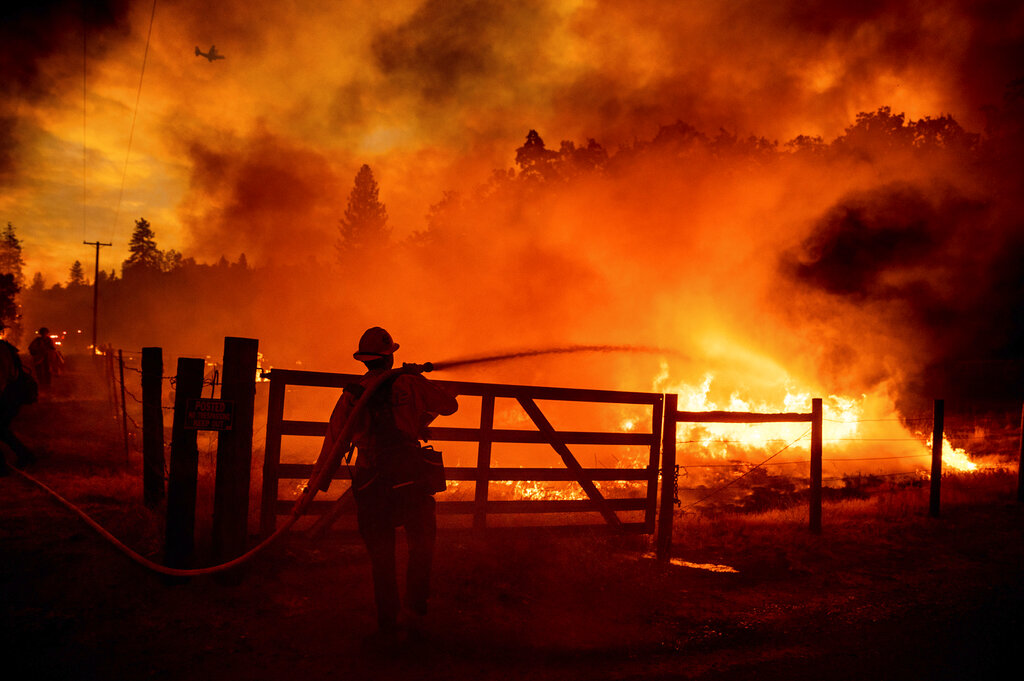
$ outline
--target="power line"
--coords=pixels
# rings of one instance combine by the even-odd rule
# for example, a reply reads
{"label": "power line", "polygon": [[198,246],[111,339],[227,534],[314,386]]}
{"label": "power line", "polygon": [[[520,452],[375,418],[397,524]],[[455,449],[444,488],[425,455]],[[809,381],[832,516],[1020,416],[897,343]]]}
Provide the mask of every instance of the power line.
{"label": "power line", "polygon": [[150,22],[141,70],[135,106],[130,131],[119,196],[112,230],[116,231],[116,225],[119,218],[120,209],[123,197],[126,175],[131,149],[141,93],[145,69],[147,61],[153,25],[155,16],[156,0],[153,0]]}

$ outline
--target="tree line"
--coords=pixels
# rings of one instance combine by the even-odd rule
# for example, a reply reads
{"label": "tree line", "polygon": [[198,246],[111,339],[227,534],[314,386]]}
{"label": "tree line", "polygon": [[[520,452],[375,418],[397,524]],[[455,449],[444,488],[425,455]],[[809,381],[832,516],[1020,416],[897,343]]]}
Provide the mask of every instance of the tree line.
{"label": "tree line", "polygon": [[[428,258],[440,257],[455,244],[465,244],[487,238],[487,229],[476,217],[482,205],[500,200],[528,206],[532,192],[556,189],[571,192],[576,181],[615,176],[619,169],[647,158],[678,165],[714,162],[769,164],[791,160],[827,163],[839,159],[874,160],[901,156],[924,158],[938,153],[970,163],[983,162],[993,166],[1013,159],[1024,137],[1024,84],[1012,83],[1002,104],[989,109],[985,134],[968,132],[949,115],[911,120],[887,107],[860,113],[844,133],[829,143],[817,136],[802,135],[783,143],[754,135],[742,137],[723,129],[711,136],[682,121],[662,126],[651,139],[626,145],[610,152],[593,138],[581,144],[563,140],[557,149],[548,148],[538,131],[529,129],[522,145],[515,150],[515,168],[494,171],[488,180],[475,188],[448,191],[428,209],[424,227],[395,243],[386,206],[380,201],[380,188],[369,165],[361,166],[355,176],[344,212],[337,225],[333,265],[346,269],[391,256],[396,251]],[[254,273],[243,252],[235,263],[222,256],[218,264],[202,264],[176,251],[159,249],[154,228],[144,217],[136,220],[129,245],[129,256],[121,264],[121,273],[100,271],[98,285],[129,301],[143,295],[190,295],[188,286],[223,287],[223,282],[234,279],[243,289]],[[84,318],[72,309],[88,305],[83,294],[91,285],[80,260],[71,264],[67,280],[48,286],[38,271],[26,287],[21,243],[11,222],[0,239],[0,317],[10,327],[20,331],[21,309],[25,296],[55,316]]]}

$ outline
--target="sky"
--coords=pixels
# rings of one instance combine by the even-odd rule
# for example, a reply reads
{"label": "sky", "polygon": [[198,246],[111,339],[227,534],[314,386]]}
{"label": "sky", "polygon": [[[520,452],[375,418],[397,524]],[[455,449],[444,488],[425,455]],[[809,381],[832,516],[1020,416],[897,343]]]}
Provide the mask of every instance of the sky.
{"label": "sky", "polygon": [[[287,252],[322,252],[332,244],[352,181],[363,162],[374,168],[396,237],[424,228],[426,211],[448,189],[484,181],[494,169],[510,168],[528,130],[536,128],[547,141],[596,139],[609,150],[654,136],[660,126],[682,120],[711,135],[720,129],[784,142],[802,134],[834,139],[862,112],[888,106],[912,119],[949,114],[970,131],[984,130],[983,106],[997,102],[1024,62],[1024,10],[1016,2],[752,2],[676,2],[433,0],[306,2],[123,0],[83,4],[58,0],[2,9],[3,78],[0,94],[0,220],[11,222],[22,240],[27,273],[41,272],[49,284],[66,280],[71,263],[79,259],[90,273],[94,251],[84,241],[111,242],[101,253],[101,268],[119,270],[136,218],[150,221],[160,246],[207,263],[244,253],[257,266]],[[225,59],[211,62],[194,54],[215,44]]]}

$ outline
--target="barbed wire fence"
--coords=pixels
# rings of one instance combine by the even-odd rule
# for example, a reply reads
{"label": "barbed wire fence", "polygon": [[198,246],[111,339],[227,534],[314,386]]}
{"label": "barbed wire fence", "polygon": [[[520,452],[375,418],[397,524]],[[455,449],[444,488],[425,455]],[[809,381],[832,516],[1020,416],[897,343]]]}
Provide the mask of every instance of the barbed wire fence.
{"label": "barbed wire fence", "polygon": [[[678,513],[691,512],[708,502],[720,500],[726,492],[749,477],[773,467],[811,467],[808,458],[777,461],[776,457],[801,442],[810,440],[810,429],[795,439],[767,438],[752,446],[750,439],[737,439],[708,437],[676,440],[676,446],[691,448],[687,463],[676,465],[675,502]],[[932,459],[932,452],[926,450],[919,453],[877,456],[841,456],[823,457],[822,461],[833,466],[836,471],[858,463],[908,461],[917,460],[920,464],[901,471],[845,473],[821,478],[824,483],[842,483],[852,488],[879,481],[889,481],[895,485],[914,485],[930,481],[931,475],[928,466]],[[1022,413],[1020,429],[1013,427],[1000,434],[983,431],[979,435],[976,425],[974,434],[957,433],[955,437],[960,449],[977,449],[976,445],[982,444],[1003,453],[1003,462],[993,467],[1002,470],[1017,469],[1024,454],[1024,407]],[[824,418],[822,422],[847,426],[869,423],[894,423],[907,430],[908,435],[899,437],[822,437],[823,444],[848,446],[852,443],[909,444],[927,449],[929,445],[927,439],[909,432],[914,425],[931,426],[935,417],[913,417],[909,418],[880,418],[841,420]],[[717,462],[693,461],[706,456],[709,446],[730,447],[749,452],[766,450],[774,444],[786,444],[758,461],[733,459]],[[717,484],[681,487],[678,478],[689,478],[694,471],[716,471],[735,474],[723,482],[719,474]],[[768,481],[781,488],[787,483],[807,484],[807,474],[780,474],[769,476]],[[684,504],[679,497],[681,491],[699,496],[695,501]],[[948,429],[943,436],[952,439],[953,435]],[[756,428],[765,424],[749,425]]]}
{"label": "barbed wire fence", "polygon": [[[141,423],[144,404],[141,382],[143,371],[139,362],[142,351],[102,348],[107,385],[114,419],[123,422],[122,434],[127,460],[133,452],[139,452],[143,429]],[[173,415],[176,375],[161,375],[161,409]],[[221,384],[219,364],[207,361],[207,369],[203,381],[203,393],[209,388],[209,397],[214,399]],[[209,461],[213,460],[216,437],[212,431],[205,431],[205,452]],[[164,461],[163,479],[167,480],[169,460],[165,456]],[[170,444],[164,436],[164,447]]]}
{"label": "barbed wire fence", "polygon": [[[775,460],[780,455],[811,439],[809,429],[794,439],[762,438],[755,447],[749,439],[714,438],[676,439],[677,446],[690,448],[691,456],[679,455],[688,462],[676,464],[675,503],[678,512],[690,512],[708,503],[720,500],[725,493],[760,473],[787,467],[810,467],[808,458]],[[838,474],[823,478],[824,483],[842,483],[853,486],[876,480],[888,480],[896,484],[913,484],[927,481],[931,477],[927,467],[932,455],[926,448],[926,439],[909,433],[912,426],[931,426],[934,417],[872,418],[846,420],[823,418],[823,423],[846,425],[896,423],[908,432],[907,436],[875,437],[864,436],[822,437],[823,445],[878,444],[911,444],[924,449],[920,453],[873,456],[839,456],[823,457],[822,461],[833,466]],[[141,351],[108,349],[104,351],[109,397],[115,417],[122,420],[126,452],[138,451],[143,429],[140,423],[143,404],[141,385],[142,370],[138,363]],[[957,434],[957,441],[967,446],[980,443],[1004,451],[1010,459],[1017,446],[1024,448],[1024,430],[1020,432]],[[901,471],[840,473],[840,469],[858,463],[912,461],[917,460],[920,464]],[[706,458],[709,442],[718,447],[732,447],[749,455],[761,451],[761,460],[693,461],[698,458]],[[209,391],[209,397],[215,397],[221,384],[219,363],[208,362],[203,381],[203,392]],[[679,478],[690,479],[699,471],[717,471],[733,476],[703,476],[716,484],[685,487],[679,486]],[[806,484],[806,474],[782,473],[768,476],[779,486]],[[176,376],[163,375],[161,379],[168,399],[161,409],[173,413]],[[266,420],[258,420],[253,425],[253,449],[261,449],[265,446]],[[209,463],[214,461],[216,436],[213,431],[206,431],[203,449]],[[679,499],[680,491],[697,495],[697,499],[684,504]],[[166,458],[164,478],[168,477]]]}

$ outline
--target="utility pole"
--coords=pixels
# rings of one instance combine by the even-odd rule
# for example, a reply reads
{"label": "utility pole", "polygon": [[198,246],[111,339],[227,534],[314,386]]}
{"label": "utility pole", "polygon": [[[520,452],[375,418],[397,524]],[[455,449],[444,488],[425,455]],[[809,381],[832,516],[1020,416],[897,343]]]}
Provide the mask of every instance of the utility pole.
{"label": "utility pole", "polygon": [[97,323],[98,301],[99,256],[100,247],[107,246],[112,246],[112,243],[91,242],[83,241],[85,245],[95,246],[96,251],[95,260],[94,283],[93,310],[92,335],[92,351],[95,356],[97,349]]}

